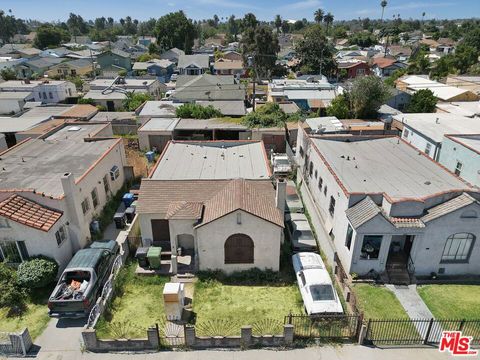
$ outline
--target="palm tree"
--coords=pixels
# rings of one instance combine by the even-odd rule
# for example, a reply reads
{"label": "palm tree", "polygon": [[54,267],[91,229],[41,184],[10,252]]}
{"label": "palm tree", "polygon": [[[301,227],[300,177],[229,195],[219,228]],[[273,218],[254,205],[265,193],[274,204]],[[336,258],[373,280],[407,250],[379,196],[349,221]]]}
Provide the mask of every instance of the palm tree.
{"label": "palm tree", "polygon": [[426,13],[424,12],[422,12],[422,26],[424,24],[424,20]]}
{"label": "palm tree", "polygon": [[324,17],[324,11],[321,9],[317,9],[314,14],[314,18],[315,22],[320,23],[321,23]]}
{"label": "palm tree", "polygon": [[280,29],[282,24],[282,20],[280,15],[276,15],[275,18],[274,23],[277,31],[277,35],[280,31]]}
{"label": "palm tree", "polygon": [[383,23],[384,11],[384,10],[387,5],[387,1],[386,0],[382,0],[380,4],[382,8],[382,13],[381,20]]}
{"label": "palm tree", "polygon": [[332,15],[329,11],[324,17],[324,21],[326,25],[326,32],[328,36],[328,32],[330,25],[332,25],[334,18],[333,13]]}

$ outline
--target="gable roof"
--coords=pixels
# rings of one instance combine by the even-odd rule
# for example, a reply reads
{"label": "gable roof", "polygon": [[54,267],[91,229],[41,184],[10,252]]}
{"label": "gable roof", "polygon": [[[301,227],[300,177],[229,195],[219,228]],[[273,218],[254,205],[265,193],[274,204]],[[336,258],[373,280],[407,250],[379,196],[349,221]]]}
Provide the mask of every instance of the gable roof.
{"label": "gable roof", "polygon": [[395,59],[393,59],[382,57],[378,58],[376,58],[373,60],[373,64],[382,69],[389,67],[396,63],[398,61]]}
{"label": "gable roof", "polygon": [[475,203],[479,204],[479,202],[467,193],[462,193],[461,195],[434,207],[428,210],[426,215],[425,215],[420,219],[424,222],[428,222],[434,220],[447,214],[460,209],[471,204]]}
{"label": "gable roof", "polygon": [[165,218],[168,219],[200,219],[202,215],[203,206],[203,202],[179,201],[174,201],[169,204]]}
{"label": "gable roof", "polygon": [[[172,216],[181,210],[183,215],[188,209],[195,209],[195,205],[191,203],[201,203],[203,204],[212,198],[233,180],[163,180],[143,179],[140,188],[138,204],[136,209],[138,213],[151,214],[155,214],[162,218],[167,218],[167,215]],[[274,190],[270,180],[244,180],[265,197],[274,199]],[[184,205],[180,206],[180,202],[190,203]]]}
{"label": "gable roof", "polygon": [[19,223],[43,231],[48,232],[52,227],[60,218],[64,214],[60,211],[51,209],[35,202],[15,194],[0,203],[0,215]]}
{"label": "gable roof", "polygon": [[242,210],[251,214],[281,227],[284,227],[283,215],[273,202],[271,197],[269,198],[263,195],[250,183],[243,179],[235,179],[230,182],[219,192],[212,198],[205,203],[205,209],[202,223],[196,227],[202,226],[231,213],[237,210]]}
{"label": "gable roof", "polygon": [[381,209],[377,206],[369,196],[368,196],[353,206],[349,208],[345,211],[347,217],[351,224],[353,228],[357,228],[369,221],[379,214],[381,213]]}
{"label": "gable roof", "polygon": [[209,68],[209,56],[204,54],[189,55],[185,55],[183,54],[179,56],[178,64],[177,68],[186,68],[193,65],[194,66],[204,69]]}

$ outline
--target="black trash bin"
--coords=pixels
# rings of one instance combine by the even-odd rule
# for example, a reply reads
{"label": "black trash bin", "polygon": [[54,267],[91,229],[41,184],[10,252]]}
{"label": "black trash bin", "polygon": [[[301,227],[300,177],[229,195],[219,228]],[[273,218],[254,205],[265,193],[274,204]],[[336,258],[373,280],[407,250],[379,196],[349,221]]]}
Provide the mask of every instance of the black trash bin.
{"label": "black trash bin", "polygon": [[128,224],[130,224],[132,223],[135,216],[135,208],[132,207],[128,207],[125,211],[126,220]]}
{"label": "black trash bin", "polygon": [[122,229],[124,228],[126,224],[125,213],[123,212],[118,212],[120,213],[115,213],[114,217],[114,221],[117,229]]}
{"label": "black trash bin", "polygon": [[135,256],[138,261],[139,266],[143,268],[148,268],[149,266],[147,257],[148,249],[150,248],[146,247],[139,247],[136,252]]}

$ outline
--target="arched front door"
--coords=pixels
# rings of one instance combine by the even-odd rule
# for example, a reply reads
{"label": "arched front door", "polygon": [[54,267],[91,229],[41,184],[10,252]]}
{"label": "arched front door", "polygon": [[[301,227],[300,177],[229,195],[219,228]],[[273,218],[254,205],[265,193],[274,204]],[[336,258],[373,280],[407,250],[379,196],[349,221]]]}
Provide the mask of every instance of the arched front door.
{"label": "arched front door", "polygon": [[254,243],[252,239],[247,235],[243,234],[234,234],[227,238],[224,245],[225,264],[254,264]]}

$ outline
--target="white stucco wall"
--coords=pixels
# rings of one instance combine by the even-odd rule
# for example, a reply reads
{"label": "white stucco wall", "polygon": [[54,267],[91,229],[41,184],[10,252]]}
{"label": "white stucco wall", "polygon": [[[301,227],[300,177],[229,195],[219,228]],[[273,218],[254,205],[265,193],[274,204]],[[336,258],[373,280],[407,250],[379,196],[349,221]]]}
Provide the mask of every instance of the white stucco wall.
{"label": "white stucco wall", "polygon": [[[271,269],[275,271],[279,271],[280,255],[280,246],[283,232],[282,228],[243,211],[239,210],[232,213],[196,229],[197,233],[198,258],[200,270],[215,269],[220,269],[228,273],[235,271],[247,270],[256,267],[262,269]],[[245,234],[251,237],[255,244],[254,253],[254,264],[224,264],[224,244],[227,238],[232,235],[239,233]],[[241,213],[241,224],[237,224],[237,213]]]}
{"label": "white stucco wall", "polygon": [[1,99],[0,102],[0,114],[5,115],[15,113],[17,113],[21,111],[23,106],[25,102],[23,100],[13,99]]}
{"label": "white stucco wall", "polygon": [[[68,263],[73,254],[73,248],[68,233],[68,227],[66,224],[66,217],[62,216],[52,228],[47,232],[39,230],[33,228],[2,217],[1,218],[6,220],[9,226],[6,228],[1,228],[0,235],[0,242],[5,241],[24,241],[28,252],[29,256],[40,255],[44,255],[54,259],[58,262],[60,273]],[[65,226],[67,238],[62,244],[57,245],[55,234],[56,232],[61,226]]]}
{"label": "white stucco wall", "polygon": [[[439,156],[440,150],[440,145],[436,143],[422,134],[409,127],[408,124],[404,124],[404,128],[401,137],[415,147],[421,151],[425,152],[427,144],[430,144],[431,148],[428,156],[437,161]],[[408,136],[406,136],[406,131],[408,131]]]}

